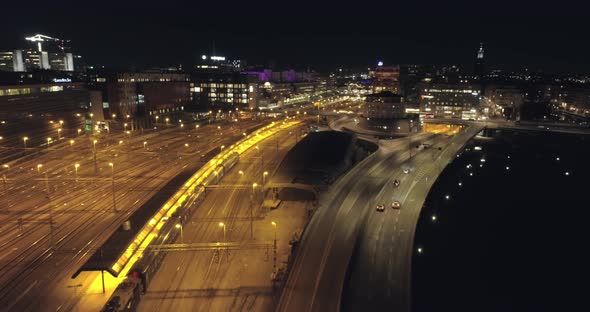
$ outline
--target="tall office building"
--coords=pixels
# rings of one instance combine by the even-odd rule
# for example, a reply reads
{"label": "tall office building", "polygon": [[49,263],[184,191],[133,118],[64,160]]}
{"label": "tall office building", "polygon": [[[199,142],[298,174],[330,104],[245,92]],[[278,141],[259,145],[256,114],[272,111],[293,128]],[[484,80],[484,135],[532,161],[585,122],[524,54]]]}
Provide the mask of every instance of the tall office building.
{"label": "tall office building", "polygon": [[480,43],[480,46],[477,52],[475,62],[474,74],[480,79],[484,77],[485,73],[485,64],[483,43]]}
{"label": "tall office building", "polygon": [[21,72],[25,71],[25,67],[23,59],[23,54],[21,50],[15,50],[13,51],[8,51],[0,52],[0,71],[6,71]]}
{"label": "tall office building", "polygon": [[385,91],[394,92],[392,93],[399,94],[400,92],[400,85],[399,81],[400,69],[399,65],[391,66],[383,66],[383,62],[379,62],[377,67],[370,71],[370,75],[373,80],[372,89],[373,93],[379,93]]}

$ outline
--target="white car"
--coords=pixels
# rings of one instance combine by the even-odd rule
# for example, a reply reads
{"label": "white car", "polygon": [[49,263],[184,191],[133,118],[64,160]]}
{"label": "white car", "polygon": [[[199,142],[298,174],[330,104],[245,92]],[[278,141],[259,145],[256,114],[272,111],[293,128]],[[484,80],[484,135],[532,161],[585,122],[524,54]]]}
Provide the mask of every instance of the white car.
{"label": "white car", "polygon": [[376,206],[376,210],[380,212],[382,212],[386,209],[385,208],[383,204],[379,204]]}
{"label": "white car", "polygon": [[399,201],[393,201],[391,205],[392,208],[395,209],[400,209],[401,207],[401,205]]}
{"label": "white car", "polygon": [[404,168],[403,171],[405,174],[408,174],[410,170],[408,168]]}

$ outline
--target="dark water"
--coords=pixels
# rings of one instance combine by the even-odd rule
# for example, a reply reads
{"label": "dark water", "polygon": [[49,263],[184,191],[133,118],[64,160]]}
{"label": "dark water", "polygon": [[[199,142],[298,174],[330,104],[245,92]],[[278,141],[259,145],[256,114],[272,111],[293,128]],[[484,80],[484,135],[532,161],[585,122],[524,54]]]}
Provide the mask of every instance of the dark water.
{"label": "dark water", "polygon": [[[416,248],[422,247],[424,252],[413,257],[413,310],[417,312],[436,311],[571,311],[586,310],[590,304],[587,300],[589,256],[590,206],[590,136],[583,136],[503,131],[490,138],[479,138],[445,170],[430,193],[420,218],[416,235]],[[481,151],[474,150],[474,146],[482,147]]]}

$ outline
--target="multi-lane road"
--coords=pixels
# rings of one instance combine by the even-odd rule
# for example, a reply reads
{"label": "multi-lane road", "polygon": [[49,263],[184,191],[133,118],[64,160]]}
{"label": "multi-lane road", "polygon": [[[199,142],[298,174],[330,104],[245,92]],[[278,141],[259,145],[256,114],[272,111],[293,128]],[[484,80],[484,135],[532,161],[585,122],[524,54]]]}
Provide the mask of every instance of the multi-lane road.
{"label": "multi-lane road", "polygon": [[[340,309],[342,291],[349,265],[357,272],[367,273],[368,282],[361,281],[359,291],[370,299],[377,294],[382,294],[391,299],[406,295],[402,293],[394,294],[395,289],[381,282],[394,280],[401,287],[409,287],[409,258],[401,257],[394,263],[390,257],[399,253],[412,254],[413,229],[407,224],[416,221],[424,197],[409,195],[417,189],[428,190],[428,181],[436,180],[436,174],[431,171],[432,165],[442,170],[449,155],[454,155],[471,136],[479,130],[474,127],[452,139],[439,135],[419,134],[407,138],[395,140],[366,159],[339,180],[323,198],[319,209],[307,228],[278,307],[277,311],[336,311]],[[411,151],[407,147],[423,141],[444,145],[441,152],[437,148],[424,150],[416,155],[409,161]],[[394,199],[401,202],[403,208],[398,211],[389,208]],[[381,202],[387,207],[386,212],[377,212],[374,207]],[[353,253],[357,253],[355,258],[364,258],[362,262],[349,263]],[[380,270],[370,271],[377,262],[384,264]],[[394,178],[403,182],[398,189],[393,186]],[[400,246],[390,249],[392,239],[398,241]],[[394,270],[406,279],[400,279],[391,275]],[[400,168],[410,168],[409,174],[402,173]],[[387,305],[372,308],[390,309]],[[403,221],[406,214],[409,221]],[[403,232],[404,239],[398,237]],[[355,249],[355,246],[367,246]]]}
{"label": "multi-lane road", "polygon": [[23,311],[65,308],[72,297],[72,291],[66,287],[72,282],[68,279],[73,273],[93,252],[126,217],[146,201],[189,163],[199,162],[203,154],[238,139],[246,129],[255,127],[265,121],[242,121],[238,123],[218,123],[190,129],[184,128],[163,129],[145,134],[113,133],[107,136],[67,136],[41,148],[33,146],[27,151],[31,156],[12,161],[3,169],[6,177],[2,195],[0,248],[2,252],[0,260],[0,302],[5,309]]}

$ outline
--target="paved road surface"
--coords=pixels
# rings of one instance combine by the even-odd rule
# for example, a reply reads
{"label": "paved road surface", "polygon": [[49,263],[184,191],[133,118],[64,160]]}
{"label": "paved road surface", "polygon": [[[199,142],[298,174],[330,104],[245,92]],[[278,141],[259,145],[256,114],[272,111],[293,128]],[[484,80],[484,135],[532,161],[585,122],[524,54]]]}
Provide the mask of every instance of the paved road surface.
{"label": "paved road surface", "polygon": [[[416,142],[430,141],[436,143],[445,141],[446,137],[421,134],[412,137],[396,140],[385,149],[381,149],[358,165],[336,183],[322,201],[321,206],[309,225],[302,239],[302,243],[277,310],[282,311],[340,311],[340,297],[351,255],[367,215],[375,212],[375,204],[380,203],[389,204],[393,198],[392,191],[392,182],[395,176],[399,178],[399,166],[405,166],[410,155],[408,150],[409,140]],[[402,214],[413,210],[406,207],[411,202],[417,204],[421,197],[403,195],[403,190],[408,186],[408,191],[413,190],[419,180],[422,184],[428,173],[428,166],[432,166],[434,162],[432,154],[439,150],[429,149],[428,152],[418,153],[410,164],[411,172],[403,180],[396,197],[402,204],[402,210],[393,212],[390,208],[374,218],[396,218],[395,213]],[[372,257],[389,265],[389,246],[376,257]],[[382,273],[370,275],[380,280],[387,279],[387,275]],[[376,243],[386,244],[386,239],[391,241],[391,234],[385,238]],[[401,227],[394,227],[395,223],[389,223],[395,231],[401,231]],[[442,153],[455,155],[449,148]],[[375,224],[370,224],[370,228],[380,228]],[[398,261],[406,263],[406,269],[410,266],[403,259]],[[407,228],[406,235],[410,234],[411,228]],[[461,146],[457,143],[451,146]],[[408,184],[408,180],[415,181]]]}

